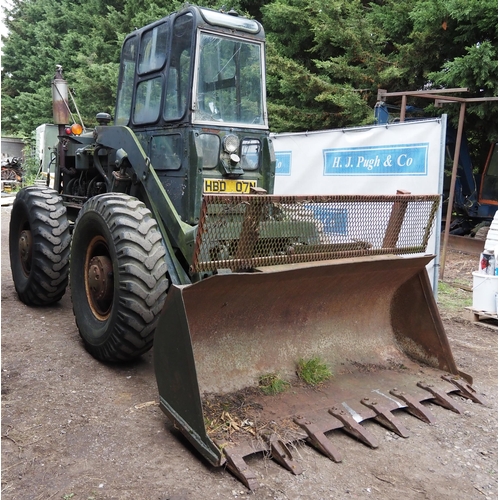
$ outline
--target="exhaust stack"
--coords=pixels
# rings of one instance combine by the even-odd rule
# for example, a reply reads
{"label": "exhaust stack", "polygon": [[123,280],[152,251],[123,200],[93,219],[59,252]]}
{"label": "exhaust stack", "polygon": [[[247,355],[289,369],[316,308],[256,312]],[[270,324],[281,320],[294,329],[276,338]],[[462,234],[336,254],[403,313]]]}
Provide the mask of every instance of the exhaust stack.
{"label": "exhaust stack", "polygon": [[70,122],[68,100],[68,86],[67,82],[62,75],[62,65],[56,65],[56,73],[52,82],[53,119],[55,125],[66,125]]}

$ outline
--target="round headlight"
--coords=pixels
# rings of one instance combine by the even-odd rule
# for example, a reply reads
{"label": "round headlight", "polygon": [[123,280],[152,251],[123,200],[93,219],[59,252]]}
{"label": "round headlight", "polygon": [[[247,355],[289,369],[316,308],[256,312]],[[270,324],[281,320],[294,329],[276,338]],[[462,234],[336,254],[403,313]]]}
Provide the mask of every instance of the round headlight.
{"label": "round headlight", "polygon": [[229,134],[224,137],[223,142],[223,146],[225,151],[229,154],[235,153],[238,150],[239,146],[239,140],[237,136],[232,134]]}

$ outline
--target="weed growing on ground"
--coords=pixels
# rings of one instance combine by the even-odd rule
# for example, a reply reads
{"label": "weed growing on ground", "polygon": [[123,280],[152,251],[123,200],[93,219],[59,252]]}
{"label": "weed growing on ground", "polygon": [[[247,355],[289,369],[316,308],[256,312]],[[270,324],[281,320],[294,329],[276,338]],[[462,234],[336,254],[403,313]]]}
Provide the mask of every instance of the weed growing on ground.
{"label": "weed growing on ground", "polygon": [[290,385],[289,383],[284,380],[277,374],[264,374],[259,379],[259,387],[262,392],[267,395],[274,395],[286,391]]}
{"label": "weed growing on ground", "polygon": [[308,360],[300,359],[297,366],[297,373],[300,379],[301,379],[306,383],[313,386],[325,381],[330,378],[332,374],[328,366],[317,357]]}

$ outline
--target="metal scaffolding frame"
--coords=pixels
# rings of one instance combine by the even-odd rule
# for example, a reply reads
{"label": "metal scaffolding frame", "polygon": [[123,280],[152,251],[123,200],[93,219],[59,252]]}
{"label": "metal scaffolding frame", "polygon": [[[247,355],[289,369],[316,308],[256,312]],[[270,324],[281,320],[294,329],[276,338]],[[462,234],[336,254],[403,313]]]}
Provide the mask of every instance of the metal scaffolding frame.
{"label": "metal scaffolding frame", "polygon": [[388,92],[384,89],[378,89],[377,101],[385,102],[387,97],[401,97],[400,122],[405,122],[407,97],[415,97],[429,99],[433,99],[435,107],[441,107],[445,104],[456,103],[460,103],[460,107],[459,120],[455,148],[455,153],[453,161],[452,173],[449,197],[450,202],[448,203],[447,210],[444,236],[442,245],[439,276],[441,280],[444,275],[449,235],[455,190],[455,186],[458,166],[459,154],[457,154],[460,150],[467,103],[477,102],[498,101],[498,97],[482,97],[468,98],[446,95],[452,93],[459,93],[468,92],[469,88],[453,88],[449,89],[441,89],[414,91],[394,92]]}

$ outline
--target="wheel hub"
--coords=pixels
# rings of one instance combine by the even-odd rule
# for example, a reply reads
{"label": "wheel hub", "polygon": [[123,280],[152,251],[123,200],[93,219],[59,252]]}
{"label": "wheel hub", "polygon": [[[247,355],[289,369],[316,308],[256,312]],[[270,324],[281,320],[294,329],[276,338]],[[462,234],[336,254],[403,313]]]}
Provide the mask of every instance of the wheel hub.
{"label": "wheel hub", "polygon": [[23,269],[26,274],[29,274],[31,267],[32,243],[31,231],[27,230],[23,230],[20,235],[19,240],[19,252]]}
{"label": "wheel hub", "polygon": [[93,300],[97,302],[107,301],[111,299],[113,295],[113,283],[112,262],[107,256],[95,256],[90,260],[88,271],[88,279],[89,287]]}

